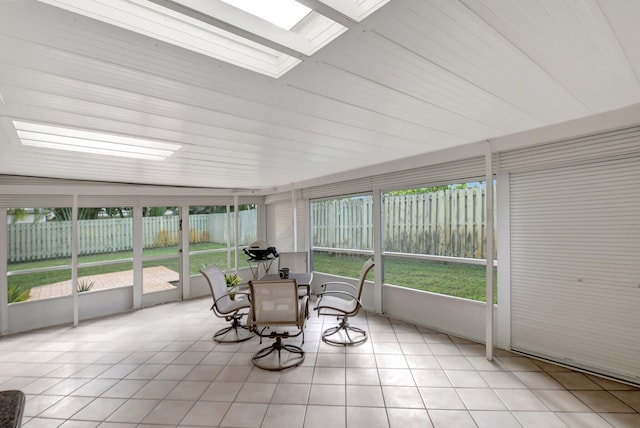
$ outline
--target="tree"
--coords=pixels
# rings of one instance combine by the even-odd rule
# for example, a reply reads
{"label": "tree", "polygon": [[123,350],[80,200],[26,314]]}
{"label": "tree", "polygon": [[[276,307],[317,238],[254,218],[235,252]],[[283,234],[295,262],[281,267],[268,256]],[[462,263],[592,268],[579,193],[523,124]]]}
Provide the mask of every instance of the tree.
{"label": "tree", "polygon": [[430,193],[445,190],[461,189],[469,187],[467,183],[463,183],[461,184],[456,184],[439,186],[416,188],[418,189],[413,189],[398,191],[389,192],[388,194],[392,196],[410,195],[417,194]]}

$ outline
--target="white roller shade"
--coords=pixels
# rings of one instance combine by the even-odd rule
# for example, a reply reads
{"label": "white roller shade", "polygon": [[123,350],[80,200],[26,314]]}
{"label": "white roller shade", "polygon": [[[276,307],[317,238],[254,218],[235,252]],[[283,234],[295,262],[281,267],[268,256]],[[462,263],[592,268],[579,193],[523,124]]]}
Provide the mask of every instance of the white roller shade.
{"label": "white roller shade", "polygon": [[[640,384],[640,190],[640,156],[631,154],[627,158],[596,162],[592,159],[584,164],[511,174],[511,279],[512,349]],[[576,157],[588,158],[585,153],[575,153]]]}

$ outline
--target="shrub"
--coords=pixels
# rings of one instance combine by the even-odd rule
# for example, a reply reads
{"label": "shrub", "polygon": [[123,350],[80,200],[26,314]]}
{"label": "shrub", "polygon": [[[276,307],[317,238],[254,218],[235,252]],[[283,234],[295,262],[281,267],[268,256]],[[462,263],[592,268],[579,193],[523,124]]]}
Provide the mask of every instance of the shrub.
{"label": "shrub", "polygon": [[25,301],[30,299],[30,288],[25,284],[9,284],[8,289],[8,303],[13,303],[18,302]]}
{"label": "shrub", "polygon": [[95,283],[94,281],[85,280],[81,279],[82,280],[78,280],[78,284],[77,289],[78,292],[85,292],[89,291],[94,287]]}

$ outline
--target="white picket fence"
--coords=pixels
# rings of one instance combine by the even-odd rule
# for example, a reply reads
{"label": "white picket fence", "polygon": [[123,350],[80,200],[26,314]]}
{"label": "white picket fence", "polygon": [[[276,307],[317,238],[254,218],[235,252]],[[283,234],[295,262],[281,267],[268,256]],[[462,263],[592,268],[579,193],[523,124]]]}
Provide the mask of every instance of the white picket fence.
{"label": "white picket fence", "polygon": [[[52,221],[48,222],[8,224],[8,262],[13,263],[71,257],[71,243],[72,225],[70,221]],[[108,219],[84,220],[78,221],[79,234],[78,251],[79,255],[88,255],[132,250],[133,236],[133,218],[110,218]],[[155,248],[176,245],[179,241],[179,216],[174,216],[143,217],[143,248]],[[208,242],[210,243],[227,244],[227,213],[209,214],[190,215],[190,243]],[[257,210],[241,210],[239,214],[239,245],[247,245],[257,239]]]}
{"label": "white picket fence", "polygon": [[[485,188],[477,186],[461,189],[453,189],[413,195],[386,195],[383,200],[383,247],[385,251],[471,258],[485,258]],[[313,202],[313,246],[320,247],[368,250],[373,249],[373,216],[372,197],[359,197]]]}

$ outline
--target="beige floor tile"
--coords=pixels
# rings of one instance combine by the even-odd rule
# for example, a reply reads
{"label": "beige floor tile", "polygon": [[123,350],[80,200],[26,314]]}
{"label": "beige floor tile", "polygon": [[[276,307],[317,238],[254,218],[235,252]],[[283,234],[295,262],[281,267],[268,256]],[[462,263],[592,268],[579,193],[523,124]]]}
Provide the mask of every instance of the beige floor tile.
{"label": "beige floor tile", "polygon": [[345,385],[345,368],[337,368],[317,367],[314,372],[313,377],[313,384],[322,384]]}
{"label": "beige floor tile", "polygon": [[139,423],[161,402],[158,400],[134,399],[130,399],[109,416],[106,420],[110,422],[135,423]]}
{"label": "beige floor tile", "polygon": [[531,391],[522,389],[497,389],[493,391],[505,404],[509,410],[516,411],[548,411],[549,409],[541,399],[537,397],[535,393]]}
{"label": "beige floor tile", "polygon": [[302,405],[272,404],[268,407],[263,423],[259,426],[262,428],[303,428],[306,408],[307,407]]}
{"label": "beige floor tile", "polygon": [[460,410],[467,409],[454,388],[444,388],[422,387],[418,388],[424,403],[427,409],[437,409]]}
{"label": "beige floor tile", "polygon": [[346,356],[346,367],[371,368],[376,368],[377,366],[375,356],[374,354],[357,354],[348,353]]}
{"label": "beige floor tile", "polygon": [[480,371],[479,374],[484,380],[488,386],[494,389],[498,389],[505,388],[510,389],[527,388],[514,374],[510,372],[488,371]]}
{"label": "beige floor tile", "polygon": [[410,369],[440,369],[441,367],[437,360],[435,356],[425,355],[405,355],[405,358]]}
{"label": "beige floor tile", "polygon": [[601,413],[600,416],[610,423],[613,427],[618,428],[635,428],[640,427],[640,414],[608,413]]}
{"label": "beige floor tile", "polygon": [[521,428],[522,426],[514,416],[510,412],[504,411],[471,411],[471,416],[475,421],[479,428]]}
{"label": "beige floor tile", "polygon": [[342,406],[320,406],[308,405],[305,417],[304,428],[346,428],[346,408]]}
{"label": "beige floor tile", "polygon": [[640,390],[627,391],[623,391],[613,390],[615,391],[610,391],[613,395],[635,410],[636,412],[640,412]]}
{"label": "beige floor tile", "polygon": [[73,416],[75,419],[95,421],[101,421],[105,420],[124,403],[127,401],[125,399],[105,398],[97,398],[82,409]]}
{"label": "beige floor tile", "polygon": [[526,386],[531,389],[564,389],[564,387],[547,373],[539,372],[513,372],[514,375]]}
{"label": "beige floor tile", "polygon": [[557,416],[551,412],[513,412],[514,415],[522,425],[525,428],[566,428],[566,424]]}
{"label": "beige floor tile", "polygon": [[385,369],[407,369],[408,365],[404,355],[400,354],[375,354],[376,363],[378,368]]}
{"label": "beige floor tile", "polygon": [[447,370],[473,370],[473,368],[467,359],[463,356],[437,356],[435,357],[439,364],[442,369]]}
{"label": "beige floor tile", "polygon": [[378,372],[380,379],[381,385],[400,386],[415,386],[416,384],[411,370],[407,369],[401,369],[379,369]]}
{"label": "beige floor tile", "polygon": [[197,401],[181,421],[181,426],[186,426],[190,425],[197,426],[206,426],[215,427],[220,423],[230,406],[231,403],[202,401]]}
{"label": "beige floor tile", "polygon": [[587,405],[578,399],[575,395],[568,391],[564,390],[544,390],[534,390],[535,394],[553,411],[568,412],[587,412],[590,410]]}
{"label": "beige floor tile", "polygon": [[378,386],[348,385],[346,388],[346,406],[353,406],[376,407],[385,407],[385,400],[383,397],[382,387]]}
{"label": "beige floor tile", "polygon": [[456,391],[468,410],[507,410],[504,404],[492,390],[487,388],[456,388]]}
{"label": "beige floor tile", "polygon": [[388,428],[389,426],[386,414],[384,407],[373,408],[369,407],[347,407],[346,414],[347,426],[350,428]]}
{"label": "beige floor tile", "polygon": [[565,388],[569,390],[602,390],[602,387],[593,381],[588,377],[582,373],[574,372],[553,372],[549,374]]}
{"label": "beige floor tile", "polygon": [[277,384],[262,383],[245,383],[234,400],[237,402],[256,403],[270,403],[275,390]]}
{"label": "beige floor tile", "polygon": [[346,385],[380,385],[380,380],[378,374],[378,370],[374,368],[360,368],[350,367],[346,369]]}
{"label": "beige floor tile", "polygon": [[309,398],[309,405],[344,406],[346,402],[346,393],[344,385],[337,386],[336,385],[312,384],[310,389]]}
{"label": "beige floor tile", "polygon": [[427,410],[431,418],[434,428],[477,428],[477,426],[469,412],[465,410]]}
{"label": "beige floor tile", "polygon": [[634,413],[634,410],[618,398],[607,391],[572,391],[574,395],[586,404],[591,409],[596,412],[615,413]]}
{"label": "beige floor tile", "polygon": [[412,375],[415,380],[415,384],[420,387],[450,387],[452,386],[451,382],[444,371],[435,369],[434,370],[428,369],[416,369],[411,371]]}
{"label": "beige floor tile", "polygon": [[477,371],[459,370],[444,370],[451,383],[454,387],[469,388],[485,388],[488,386],[482,377]]}
{"label": "beige floor tile", "polygon": [[424,404],[417,387],[411,386],[383,386],[382,389],[384,397],[384,402],[387,407],[398,408],[424,408]]}
{"label": "beige floor tile", "polygon": [[346,354],[338,354],[318,353],[316,356],[315,367],[327,367],[342,368],[346,367]]}
{"label": "beige floor tile", "polygon": [[147,424],[169,424],[177,425],[184,417],[194,404],[194,401],[170,400],[163,400],[143,419],[142,423]]}
{"label": "beige floor tile", "polygon": [[307,404],[311,386],[310,384],[278,384],[272,397],[271,403],[280,404]]}
{"label": "beige floor tile", "polygon": [[411,409],[387,408],[387,415],[390,428],[406,428],[411,427],[432,428],[433,426],[426,410],[424,409]]}
{"label": "beige floor tile", "polygon": [[178,383],[178,381],[162,380],[152,380],[143,385],[133,396],[134,398],[143,399],[162,399],[166,397],[170,392]]}
{"label": "beige floor tile", "polygon": [[568,428],[611,428],[611,425],[603,418],[595,413],[567,413],[559,412],[555,414],[565,423]]}
{"label": "beige floor tile", "polygon": [[243,428],[258,428],[262,422],[266,413],[268,406],[267,404],[259,403],[233,403],[225,415],[220,425],[225,426]]}

